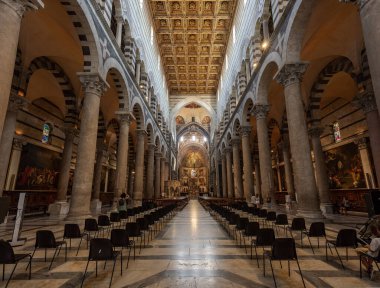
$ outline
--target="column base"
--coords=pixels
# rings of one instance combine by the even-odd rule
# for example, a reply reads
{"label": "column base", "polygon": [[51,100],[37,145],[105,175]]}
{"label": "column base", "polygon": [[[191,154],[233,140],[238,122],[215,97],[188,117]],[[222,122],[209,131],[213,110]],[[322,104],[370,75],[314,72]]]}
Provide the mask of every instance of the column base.
{"label": "column base", "polygon": [[95,200],[91,200],[91,204],[90,206],[91,212],[94,216],[95,215],[101,214],[102,202],[98,199],[93,199]]}
{"label": "column base", "polygon": [[70,205],[68,202],[64,201],[57,201],[49,205],[48,209],[48,213],[49,213],[51,218],[53,218],[64,219],[67,215],[69,213],[69,209]]}
{"label": "column base", "polygon": [[325,215],[326,217],[326,214],[333,214],[333,204],[331,203],[321,203],[320,206],[320,208],[324,216]]}
{"label": "column base", "polygon": [[135,199],[133,201],[133,207],[137,207],[142,206],[142,200],[140,199],[141,200]]}
{"label": "column base", "polygon": [[321,221],[324,221],[325,219],[324,215],[322,214],[321,210],[308,210],[298,209],[297,213],[296,215],[300,217],[305,217],[303,218],[315,221],[317,220]]}
{"label": "column base", "polygon": [[76,213],[68,214],[66,218],[63,220],[68,221],[76,221],[83,220],[87,218],[93,218],[93,214],[92,216],[90,212],[84,213],[78,214]]}

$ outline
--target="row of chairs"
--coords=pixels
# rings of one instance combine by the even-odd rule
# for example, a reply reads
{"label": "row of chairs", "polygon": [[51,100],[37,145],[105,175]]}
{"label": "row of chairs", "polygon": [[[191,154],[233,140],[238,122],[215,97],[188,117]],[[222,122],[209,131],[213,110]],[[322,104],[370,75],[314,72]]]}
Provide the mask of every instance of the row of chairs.
{"label": "row of chairs", "polygon": [[[69,239],[69,248],[71,248],[71,239],[80,239],[76,255],[78,254],[83,238],[87,238],[87,250],[90,242],[90,248],[86,271],[88,266],[89,261],[102,261],[113,260],[115,267],[116,259],[119,255],[122,263],[122,254],[124,247],[129,249],[127,265],[128,267],[132,246],[134,249],[134,260],[136,255],[135,241],[129,239],[140,237],[140,253],[142,240],[144,237],[144,245],[145,243],[144,232],[148,231],[157,232],[163,227],[165,220],[172,217],[177,209],[177,205],[174,204],[158,208],[154,208],[150,210],[137,207],[137,209],[130,209],[134,212],[113,212],[109,215],[99,215],[98,219],[91,218],[85,219],[84,231],[82,233],[78,224],[70,223],[65,224],[63,236],[63,241],[57,241],[53,232],[49,230],[38,230],[36,233],[36,240],[32,254],[27,253],[21,254],[15,254],[10,244],[6,241],[0,239],[0,264],[3,264],[3,272],[2,279],[4,282],[5,274],[5,265],[10,264],[15,264],[5,286],[7,287],[20,260],[29,258],[27,269],[29,268],[29,279],[31,279],[31,274],[32,260],[37,249],[45,249],[45,263],[47,260],[47,253],[48,249],[55,249],[48,269],[50,270],[54,261],[59,255],[63,246],[65,250],[65,262],[67,259],[67,243],[65,240]],[[114,269],[113,266],[110,284],[111,286]],[[125,223],[125,230],[119,228]],[[104,234],[102,238],[98,238],[100,233]],[[86,272],[84,272],[82,285],[84,280]],[[108,240],[104,235],[111,236]],[[143,226],[141,219],[145,221]],[[118,251],[114,250],[117,248],[121,250]],[[130,215],[125,218],[124,215]]]}

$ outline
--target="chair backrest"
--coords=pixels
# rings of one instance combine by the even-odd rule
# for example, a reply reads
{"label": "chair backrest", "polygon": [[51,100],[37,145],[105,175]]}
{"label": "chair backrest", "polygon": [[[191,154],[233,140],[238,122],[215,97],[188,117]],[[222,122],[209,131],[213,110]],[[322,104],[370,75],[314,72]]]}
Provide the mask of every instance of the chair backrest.
{"label": "chair backrest", "polygon": [[119,212],[112,212],[111,211],[109,220],[112,222],[119,222],[120,220],[120,216]]}
{"label": "chair backrest", "polygon": [[245,228],[245,234],[248,236],[256,236],[260,228],[260,226],[258,222],[248,222]]}
{"label": "chair backrest", "polygon": [[354,229],[341,229],[338,233],[336,241],[336,246],[341,247],[356,247],[357,245],[357,239],[356,230]]}
{"label": "chair backrest", "polygon": [[261,218],[266,218],[267,214],[267,210],[265,209],[260,209],[258,213],[258,217]]}
{"label": "chair backrest", "polygon": [[238,220],[236,229],[241,230],[245,230],[247,223],[248,225],[249,219],[245,217],[240,217],[242,218],[238,218],[240,219]]}
{"label": "chair backrest", "polygon": [[295,244],[295,242],[293,238],[278,238],[274,240],[272,248],[272,257],[271,255],[272,260],[293,260],[297,259],[296,249]]}
{"label": "chair backrest", "polygon": [[148,230],[149,228],[149,224],[148,220],[144,217],[145,218],[138,218],[137,217],[136,222],[139,226],[141,231],[142,230]]}
{"label": "chair backrest", "polygon": [[52,231],[48,230],[38,230],[36,233],[36,238],[35,247],[40,248],[56,248],[56,242],[55,237]]}
{"label": "chair backrest", "polygon": [[78,224],[70,223],[66,223],[64,227],[64,233],[63,237],[66,238],[80,238],[81,236],[81,234],[80,229]]}
{"label": "chair backrest", "polygon": [[10,264],[15,263],[15,257],[14,252],[12,247],[7,241],[1,240],[0,241],[0,264]]}
{"label": "chair backrest", "polygon": [[288,225],[288,219],[286,214],[279,214],[276,216],[276,220],[275,224],[278,225]]}
{"label": "chair backrest", "polygon": [[110,260],[114,259],[113,246],[111,242],[111,240],[104,238],[95,238],[90,240],[89,260]]}
{"label": "chair backrest", "polygon": [[127,219],[128,218],[128,214],[127,211],[123,210],[119,211],[120,220],[121,219]]}
{"label": "chair backrest", "polygon": [[110,225],[110,221],[108,216],[106,215],[99,215],[98,218],[98,225],[101,226],[108,226]]}
{"label": "chair backrest", "polygon": [[139,224],[135,222],[129,222],[127,223],[126,224],[126,230],[129,237],[136,237],[141,236],[141,233]]}
{"label": "chair backrest", "polygon": [[275,234],[273,229],[271,228],[260,228],[257,234],[256,241],[256,245],[259,246],[272,246],[273,243],[275,239]]}
{"label": "chair backrest", "polygon": [[85,223],[84,230],[87,231],[97,231],[99,230],[98,225],[96,219],[91,218],[87,218],[86,220],[85,218]]}
{"label": "chair backrest", "polygon": [[306,228],[305,219],[301,217],[297,217],[295,218],[294,218],[291,225],[291,229],[297,231],[306,230]]}
{"label": "chair backrest", "polygon": [[276,219],[276,212],[272,211],[268,211],[270,212],[267,212],[266,220],[271,221],[275,221]]}
{"label": "chair backrest", "polygon": [[116,247],[125,247],[129,245],[129,239],[127,231],[123,229],[112,229],[111,231],[111,235],[110,239],[113,246]]}
{"label": "chair backrest", "polygon": [[309,232],[309,237],[321,237],[326,236],[325,228],[325,224],[322,222],[314,222],[310,225]]}

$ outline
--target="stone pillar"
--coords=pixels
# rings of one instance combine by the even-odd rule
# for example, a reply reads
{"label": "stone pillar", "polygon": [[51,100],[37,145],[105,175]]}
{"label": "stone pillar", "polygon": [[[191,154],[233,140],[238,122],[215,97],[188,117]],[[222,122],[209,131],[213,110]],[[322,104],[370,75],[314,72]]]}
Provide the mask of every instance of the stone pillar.
{"label": "stone pillar", "polygon": [[121,47],[122,39],[123,25],[124,27],[125,22],[122,16],[118,16],[117,18],[116,16],[117,25],[116,36],[116,40],[117,44]]}
{"label": "stone pillar", "polygon": [[282,69],[277,76],[277,81],[281,83],[284,87],[285,100],[286,104],[287,117],[289,129],[289,137],[292,154],[296,191],[297,189],[298,213],[303,216],[309,218],[316,218],[320,219],[323,217],[320,208],[317,189],[315,181],[314,172],[311,156],[311,151],[309,141],[304,109],[301,92],[301,83],[302,77],[306,69],[307,65],[300,63],[294,64],[286,64]]}
{"label": "stone pillar", "polygon": [[138,86],[140,84],[141,68],[141,60],[137,60],[136,63],[136,69],[135,78]]}
{"label": "stone pillar", "polygon": [[161,181],[160,182],[160,195],[162,198],[162,196],[165,191],[164,192],[165,176],[165,158],[163,157],[161,157],[160,170],[161,175],[160,176]]}
{"label": "stone pillar", "polygon": [[269,41],[270,36],[269,29],[269,21],[270,15],[266,13],[262,15],[262,16],[263,33],[264,41]]}
{"label": "stone pillar", "polygon": [[135,180],[134,185],[133,202],[135,207],[137,206],[141,206],[142,202],[144,183],[144,144],[146,133],[144,130],[137,130],[136,133],[137,133],[136,150],[135,173]]}
{"label": "stone pillar", "polygon": [[161,157],[162,156],[161,153],[156,152],[154,155],[155,159],[155,195],[155,199],[159,199],[161,196]]}
{"label": "stone pillar", "polygon": [[232,139],[231,144],[232,144],[233,162],[234,186],[235,198],[243,198],[243,194],[242,179],[240,163],[240,139],[235,138],[237,139]]}
{"label": "stone pillar", "polygon": [[[380,124],[380,120],[378,110],[376,106],[375,98],[373,92],[369,91],[359,94],[354,101],[360,105],[357,106],[361,107],[365,114],[368,127],[368,131],[370,140],[370,144],[372,156],[376,172],[377,183],[377,187],[380,187],[380,128],[379,130]],[[373,181],[374,186],[376,181]]]}
{"label": "stone pillar", "polygon": [[259,196],[263,197],[261,190],[261,177],[260,168],[260,164],[258,159],[256,159],[255,162],[255,188],[256,194],[261,195]]}
{"label": "stone pillar", "polygon": [[146,185],[147,183],[146,189],[147,193],[146,194],[148,199],[150,200],[154,198],[154,171],[155,151],[155,145],[153,144],[148,144],[148,157],[147,170],[147,174]]}
{"label": "stone pillar", "polygon": [[[0,70],[0,116],[0,137],[1,137],[6,116],[8,104],[15,64],[21,21],[24,14],[27,10],[35,10],[44,6],[41,0],[26,1],[24,0],[0,0],[0,17],[1,21],[0,30],[0,57],[1,61]],[[3,187],[4,183],[2,183],[1,190]]]}
{"label": "stone pillar", "polygon": [[93,179],[95,157],[96,151],[99,109],[100,105],[100,98],[106,90],[107,84],[98,74],[92,73],[78,73],[84,92],[84,101],[81,114],[82,114],[80,127],[79,142],[77,150],[77,157],[76,168],[73,181],[73,186],[70,204],[68,219],[75,219],[90,216],[90,209],[91,191]]}
{"label": "stone pillar", "polygon": [[108,189],[109,173],[109,168],[110,167],[106,166],[105,176],[104,187],[103,191],[106,193],[107,191],[108,193]]}
{"label": "stone pillar", "polygon": [[250,203],[251,199],[251,197],[254,193],[253,184],[252,166],[252,162],[250,144],[250,139],[251,127],[249,126],[245,126],[241,127],[242,148],[243,154],[243,159],[244,189],[244,198],[246,199],[247,203]]}
{"label": "stone pillar", "polygon": [[65,127],[65,138],[64,147],[62,155],[62,159],[60,165],[60,172],[58,182],[57,192],[57,196],[56,200],[53,204],[49,205],[50,216],[55,217],[65,217],[69,210],[69,204],[67,201],[67,192],[70,176],[70,171],[72,155],[73,146],[75,137],[78,137],[79,131],[74,127],[68,126],[70,127]]}
{"label": "stone pillar", "polygon": [[273,178],[273,174],[271,157],[271,153],[268,134],[268,129],[266,119],[266,117],[269,111],[269,105],[260,104],[256,104],[253,108],[252,112],[256,118],[257,126],[258,147],[259,151],[259,158],[261,185],[261,191],[264,202],[264,205],[267,205],[267,198],[270,197],[271,199],[271,206],[273,207],[275,204],[275,199]]}
{"label": "stone pillar", "polygon": [[228,198],[233,198],[235,197],[234,188],[233,178],[232,169],[231,149],[232,148],[227,147],[228,148],[225,148],[226,167],[227,185],[227,194]]}
{"label": "stone pillar", "polygon": [[[291,200],[295,202],[295,194],[293,177],[293,173],[292,169],[291,160],[289,149],[289,144],[287,139],[284,139],[282,143],[280,145],[280,149],[282,150],[284,161],[285,174],[285,178],[287,190],[288,195],[289,195]],[[286,138],[288,138],[287,135]]]}
{"label": "stone pillar", "polygon": [[219,168],[220,170],[219,164],[219,160],[217,155],[215,158],[215,185],[214,197],[223,197],[223,195],[220,195],[220,191],[221,180],[219,176],[220,175]]}
{"label": "stone pillar", "polygon": [[101,175],[103,164],[105,160],[108,155],[108,151],[107,153],[108,147],[103,143],[98,143],[97,147],[96,156],[96,161],[94,169],[94,178],[92,190],[91,201],[91,210],[92,214],[96,215],[101,213],[102,203],[100,200],[101,182]]}
{"label": "stone pillar", "polygon": [[320,137],[323,132],[323,128],[316,126],[309,128],[309,132],[313,148],[315,164],[315,172],[317,185],[319,193],[320,207],[324,215],[329,214],[333,214],[333,205],[331,202],[330,198],[329,183],[324,154],[322,148]]}
{"label": "stone pillar", "polygon": [[[362,26],[363,35],[368,58],[369,62],[369,66],[371,74],[372,79],[374,79],[373,84],[377,106],[380,109],[380,81],[377,80],[380,79],[380,64],[379,57],[380,37],[379,33],[380,29],[380,1],[376,0],[356,0],[360,6],[360,11]],[[347,0],[344,2],[348,2]]]}
{"label": "stone pillar", "polygon": [[117,155],[116,172],[115,190],[113,207],[116,211],[118,201],[122,193],[127,193],[127,185],[126,181],[127,177],[128,159],[129,141],[129,128],[131,119],[133,118],[129,112],[125,111],[119,111],[115,113],[119,120],[119,134]]}
{"label": "stone pillar", "polygon": [[375,187],[374,182],[374,177],[371,165],[370,157],[368,149],[368,145],[367,140],[366,138],[362,138],[354,142],[358,145],[358,148],[363,168],[363,172],[365,179],[367,188],[371,189]]}
{"label": "stone pillar", "polygon": [[29,102],[25,98],[17,96],[11,96],[9,99],[3,131],[0,143],[0,196],[2,196],[6,179],[9,162],[11,154],[13,139],[15,134],[17,119],[17,111],[20,109],[26,108]]}
{"label": "stone pillar", "polygon": [[11,155],[9,163],[7,176],[5,188],[7,190],[14,190],[15,188],[17,177],[20,161],[22,150],[22,149],[24,142],[22,138],[23,137],[16,136],[13,138],[13,142]]}
{"label": "stone pillar", "polygon": [[227,169],[225,153],[223,150],[222,159],[222,191],[223,195],[222,196],[223,198],[227,198],[228,196],[227,179]]}

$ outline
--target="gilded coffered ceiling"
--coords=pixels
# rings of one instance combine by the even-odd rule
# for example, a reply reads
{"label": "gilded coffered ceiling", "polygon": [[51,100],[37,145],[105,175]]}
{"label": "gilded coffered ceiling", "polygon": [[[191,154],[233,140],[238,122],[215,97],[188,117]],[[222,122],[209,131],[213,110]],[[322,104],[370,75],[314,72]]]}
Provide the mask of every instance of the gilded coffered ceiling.
{"label": "gilded coffered ceiling", "polygon": [[150,8],[154,23],[157,39],[169,89],[170,95],[203,94],[216,94],[217,89],[226,49],[226,47],[232,25],[237,0],[198,0],[194,1],[184,0],[180,1],[168,0],[163,1],[153,0],[149,0]]}

